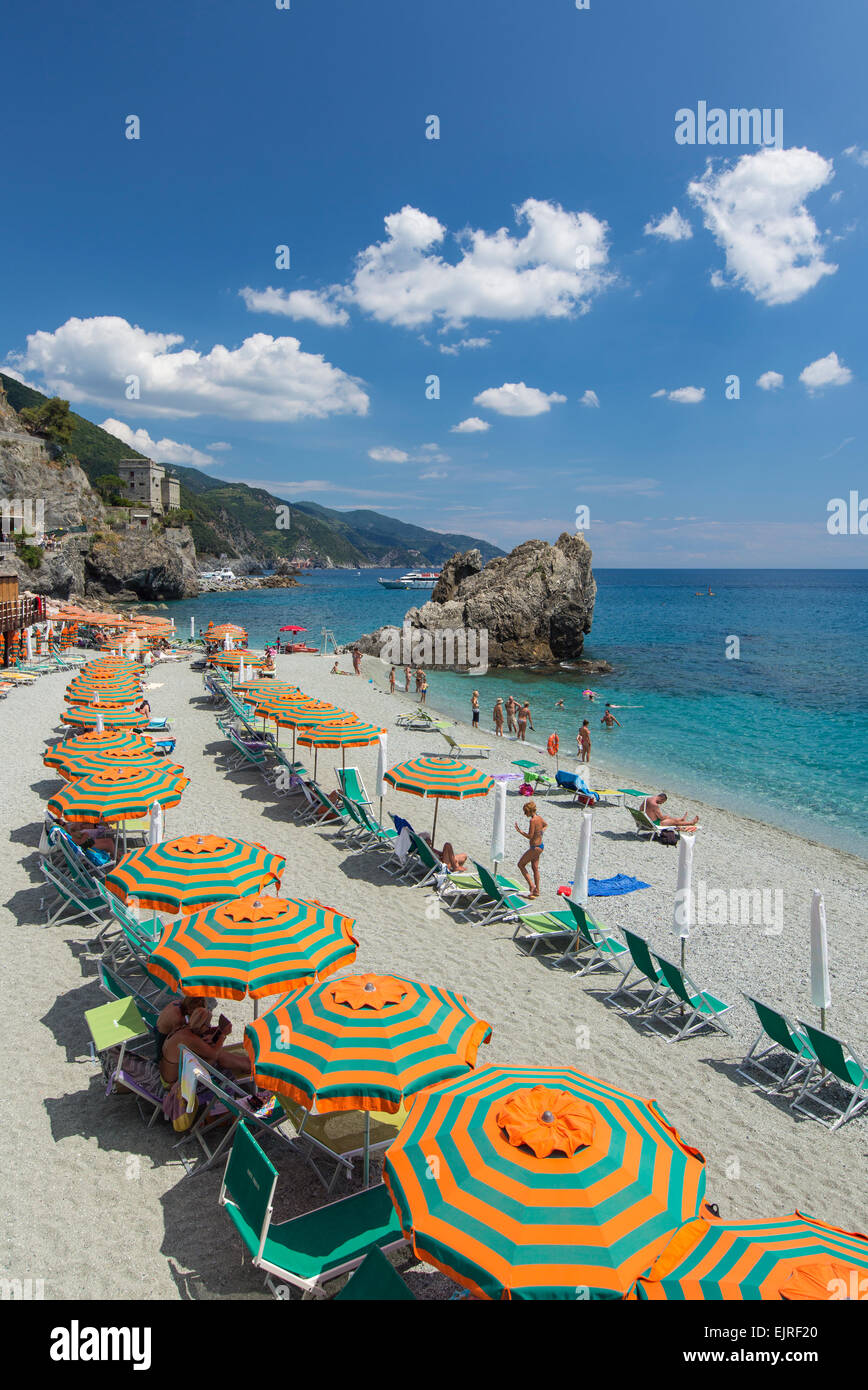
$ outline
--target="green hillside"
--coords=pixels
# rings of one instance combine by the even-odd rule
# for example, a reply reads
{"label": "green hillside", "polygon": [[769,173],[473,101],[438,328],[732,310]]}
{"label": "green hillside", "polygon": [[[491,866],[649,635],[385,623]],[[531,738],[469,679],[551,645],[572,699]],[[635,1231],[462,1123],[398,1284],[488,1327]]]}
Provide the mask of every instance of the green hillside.
{"label": "green hillside", "polygon": [[[192,467],[170,466],[181,482],[182,519],[190,526],[199,555],[247,556],[266,566],[281,556],[344,565],[392,564],[398,566],[439,566],[458,550],[479,547],[484,561],[504,552],[488,543],[465,535],[435,533],[370,510],[340,512],[306,501],[287,502],[261,489],[212,477]],[[116,475],[120,459],[144,457],[82,416],[70,412],[74,423],[69,452],[76,456],[92,484],[100,478]],[[17,410],[41,406],[47,397],[0,372],[10,404]],[[277,528],[278,508],[290,507],[289,529]]]}

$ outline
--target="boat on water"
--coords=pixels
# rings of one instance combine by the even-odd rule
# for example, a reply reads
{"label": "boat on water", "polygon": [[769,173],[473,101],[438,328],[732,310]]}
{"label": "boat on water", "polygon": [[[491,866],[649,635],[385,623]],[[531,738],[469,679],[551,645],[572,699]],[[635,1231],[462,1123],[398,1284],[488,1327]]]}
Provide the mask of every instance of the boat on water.
{"label": "boat on water", "polygon": [[412,571],[398,578],[379,578],[378,583],[385,588],[394,589],[418,589],[433,588],[440,576],[440,572],[426,571]]}

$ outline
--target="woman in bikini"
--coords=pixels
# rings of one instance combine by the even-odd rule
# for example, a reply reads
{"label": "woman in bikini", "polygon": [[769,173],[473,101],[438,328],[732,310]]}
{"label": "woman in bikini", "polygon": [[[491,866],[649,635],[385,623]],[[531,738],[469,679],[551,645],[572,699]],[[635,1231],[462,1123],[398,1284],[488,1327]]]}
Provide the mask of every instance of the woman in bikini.
{"label": "woman in bikini", "polygon": [[[544,846],[543,837],[547,824],[539,814],[534,800],[529,800],[522,809],[529,821],[528,831],[523,831],[516,821],[515,827],[519,834],[528,840],[528,848],[522,855],[518,862],[518,866],[529,887],[529,898],[537,898],[540,893],[540,882],[539,863]],[[533,874],[533,882],[526,869],[529,864]]]}

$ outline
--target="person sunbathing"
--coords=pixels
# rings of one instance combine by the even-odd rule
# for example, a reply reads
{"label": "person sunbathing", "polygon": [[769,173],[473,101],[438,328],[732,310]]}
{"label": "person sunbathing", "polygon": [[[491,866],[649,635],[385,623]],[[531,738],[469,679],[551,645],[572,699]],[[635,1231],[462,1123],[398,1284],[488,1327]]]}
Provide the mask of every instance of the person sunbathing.
{"label": "person sunbathing", "polygon": [[687,831],[692,831],[696,829],[699,819],[698,815],[689,821],[686,817],[675,817],[664,814],[663,807],[668,798],[664,791],[655,796],[646,798],[643,806],[644,814],[658,827],[671,827]]}
{"label": "person sunbathing", "polygon": [[211,1016],[207,1008],[195,1008],[192,1013],[169,1032],[163,1044],[160,1062],[160,1074],[167,1088],[171,1088],[179,1078],[180,1048],[184,1047],[220,1069],[240,1075],[248,1075],[252,1066],[246,1052],[223,1046],[233,1026],[223,1015],[215,1033],[212,1029]]}
{"label": "person sunbathing", "polygon": [[464,853],[456,853],[450,841],[445,843],[439,851],[434,845],[430,834],[425,832],[422,836],[434,854],[445,866],[451,872],[463,872],[468,861],[468,855]]}

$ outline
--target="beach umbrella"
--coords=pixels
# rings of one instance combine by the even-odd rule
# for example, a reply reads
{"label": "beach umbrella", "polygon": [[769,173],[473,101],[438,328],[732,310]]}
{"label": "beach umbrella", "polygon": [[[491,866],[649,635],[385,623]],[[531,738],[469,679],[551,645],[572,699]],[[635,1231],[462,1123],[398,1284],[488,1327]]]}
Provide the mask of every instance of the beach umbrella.
{"label": "beach umbrella", "polygon": [[226,651],[232,650],[232,641],[229,633],[225,633],[223,637],[223,646]]}
{"label": "beach umbrella", "polygon": [[120,705],[108,702],[97,706],[89,705],[69,706],[60,717],[64,722],[90,727],[136,728],[148,722],[147,716],[135,710],[134,703]]}
{"label": "beach umbrella", "polygon": [[685,967],[686,942],[694,922],[694,911],[692,881],[692,872],[695,835],[681,832],[679,837],[678,856],[678,873],[673,912],[673,933],[681,939],[681,969]]}
{"label": "beach umbrella", "polygon": [[33,659],[34,655],[32,630],[29,626],[25,631],[24,635],[26,659],[30,663]]}
{"label": "beach umbrella", "polygon": [[581,823],[571,899],[579,904],[588,900],[588,880],[593,824],[593,813],[588,809],[584,809],[581,814]]}
{"label": "beach umbrella", "polygon": [[279,630],[283,632],[299,633],[307,631],[307,627],[291,624],[282,626]]}
{"label": "beach umbrella", "polygon": [[[350,1110],[397,1112],[406,1099],[435,1082],[462,1075],[475,1065],[478,1047],[490,1038],[490,1025],[473,1014],[462,996],[446,989],[394,976],[363,974],[312,985],[286,998],[245,1029],[244,1045],[251,1058],[255,1081],[321,1113]],[[367,1185],[369,1168],[367,1143],[364,1180]]]}
{"label": "beach umbrella", "polygon": [[797,1212],[785,1217],[750,1221],[719,1221],[700,1217],[689,1221],[676,1233],[648,1271],[640,1277],[629,1298],[641,1300],[698,1301],[750,1301],[851,1300],[868,1298],[868,1236],[847,1232]]}
{"label": "beach umbrella", "polygon": [[384,730],[379,734],[378,743],[377,792],[379,799],[379,819],[382,823],[383,807],[383,799],[386,793],[385,773],[388,767],[388,733]]}
{"label": "beach umbrella", "polygon": [[141,698],[141,687],[133,683],[102,687],[96,686],[88,688],[68,688],[65,697],[69,706],[108,705],[121,708],[134,709]]}
{"label": "beach umbrella", "polygon": [[507,792],[506,783],[498,781],[495,785],[494,813],[493,820],[491,848],[491,856],[494,866],[495,877],[497,874],[499,865],[505,858],[506,810],[506,798]]}
{"label": "beach umbrella", "polygon": [[191,641],[195,639],[195,617],[191,615],[190,620],[190,637]]}
{"label": "beach umbrella", "polygon": [[440,1268],[477,1296],[489,1299],[621,1299],[682,1223],[699,1213],[705,1192],[705,1159],[699,1151],[686,1145],[656,1104],[568,1068],[485,1067],[473,1074],[434,1086],[417,1098],[403,1127],[386,1154],[384,1175],[403,1229],[417,1257]]}
{"label": "beach umbrella", "polygon": [[158,844],[163,840],[164,826],[164,820],[162,806],[156,801],[150,806],[148,842],[151,847]]}
{"label": "beach umbrella", "polygon": [[432,797],[436,800],[432,833],[432,845],[436,832],[437,812],[441,798],[456,800],[486,795],[494,784],[493,779],[479,770],[458,759],[446,757],[423,756],[394,766],[385,774],[385,780],[398,790],[424,798]]}
{"label": "beach umbrella", "polygon": [[104,732],[104,721],[102,713],[97,713],[94,726],[97,732],[102,733]]}
{"label": "beach umbrella", "polygon": [[87,730],[65,740],[44,754],[43,761],[46,767],[55,768],[60,767],[69,756],[89,752],[104,754],[116,750],[127,750],[142,753],[152,752],[152,747],[144,737],[136,733],[112,730],[105,731]]}
{"label": "beach umbrella", "polygon": [[274,721],[277,730],[281,727],[291,727],[293,731],[293,762],[295,759],[296,739],[299,728],[311,728],[330,723],[341,723],[356,717],[353,713],[334,706],[329,706],[322,702],[311,702],[305,707],[284,704],[283,708],[273,707],[269,717]]}
{"label": "beach umbrella", "polygon": [[263,659],[263,655],[246,650],[236,650],[228,649],[211,655],[208,659],[212,664],[228,668],[238,668],[243,661],[248,662],[258,667]]}
{"label": "beach umbrella", "polygon": [[225,901],[278,888],[286,860],[283,856],[274,855],[263,845],[215,835],[206,834],[179,837],[129,853],[106,875],[106,885],[117,898],[126,904],[171,916],[191,914]]}
{"label": "beach umbrella", "polygon": [[111,749],[106,752],[95,750],[68,753],[54,764],[54,769],[67,781],[75,781],[92,774],[120,767],[142,770],[152,770],[166,765],[163,758],[154,753],[153,749],[150,745],[145,749]]}
{"label": "beach umbrella", "polygon": [[298,742],[304,746],[311,747],[315,749],[315,770],[314,777],[316,777],[316,760],[320,747],[341,748],[342,767],[345,767],[345,758],[346,748],[368,746],[378,742],[379,738],[384,732],[382,728],[361,722],[352,716],[343,723],[335,722],[306,726],[298,732]]}
{"label": "beach umbrella", "polygon": [[826,1011],[831,1003],[831,997],[829,973],[827,927],[824,900],[820,890],[814,889],[812,897],[810,939],[811,965],[811,998],[813,1005],[820,1010],[821,1022],[821,1029],[826,1030]]}
{"label": "beach umbrella", "polygon": [[354,962],[358,947],[354,920],[316,901],[255,895],[233,899],[168,924],[148,961],[148,971],[175,991],[241,1000],[248,996],[255,1000],[299,989],[329,977],[336,969]]}
{"label": "beach umbrella", "polygon": [[124,822],[147,814],[152,803],[157,800],[164,807],[177,805],[189,781],[181,768],[160,759],[154,770],[120,767],[101,771],[69,783],[48,801],[48,809],[54,815],[66,821],[91,823],[99,820]]}

